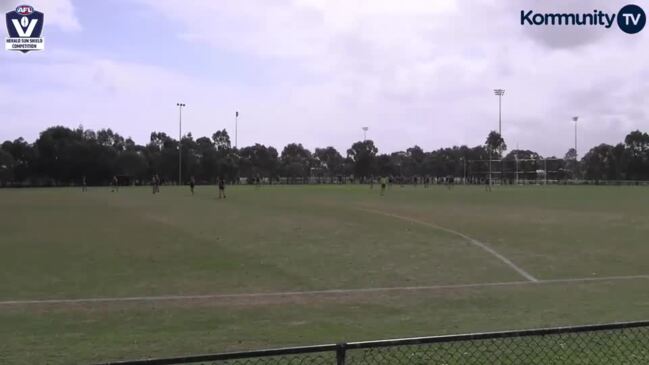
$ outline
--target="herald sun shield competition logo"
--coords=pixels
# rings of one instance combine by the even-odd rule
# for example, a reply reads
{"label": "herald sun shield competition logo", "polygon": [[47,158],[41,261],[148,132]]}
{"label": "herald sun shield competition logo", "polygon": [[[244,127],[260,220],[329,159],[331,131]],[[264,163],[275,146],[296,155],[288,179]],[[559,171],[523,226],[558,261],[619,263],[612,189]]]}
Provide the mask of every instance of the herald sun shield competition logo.
{"label": "herald sun shield competition logo", "polygon": [[5,39],[5,46],[6,50],[15,51],[20,51],[24,53],[31,51],[44,49],[44,38],[41,37],[43,27],[44,15],[42,12],[35,11],[33,7],[28,5],[21,5],[16,7],[15,11],[11,11],[6,14],[6,23],[9,37]]}

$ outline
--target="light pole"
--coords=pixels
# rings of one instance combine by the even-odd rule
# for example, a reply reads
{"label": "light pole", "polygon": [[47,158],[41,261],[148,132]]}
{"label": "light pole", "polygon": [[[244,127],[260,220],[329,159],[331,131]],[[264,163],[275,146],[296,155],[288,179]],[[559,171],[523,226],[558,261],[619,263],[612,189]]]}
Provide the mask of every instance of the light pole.
{"label": "light pole", "polygon": [[578,163],[577,141],[577,136],[578,136],[577,132],[577,128],[578,116],[574,116],[572,119],[574,123],[574,139],[575,159],[575,169],[574,174],[575,180],[577,179]]}
{"label": "light pole", "polygon": [[235,114],[235,149],[237,148],[238,138],[238,123],[239,111],[236,111]]}
{"label": "light pole", "polygon": [[364,133],[364,138],[363,140],[365,143],[366,139],[366,135],[369,128],[370,127],[362,127],[362,129]]}
{"label": "light pole", "polygon": [[178,177],[179,175],[178,181],[178,185],[182,185],[182,108],[186,106],[184,103],[176,103],[179,108],[179,144],[178,148],[179,154],[179,158]]}
{"label": "light pole", "polygon": [[518,153],[518,149],[517,147],[517,152],[514,156],[515,160],[515,171],[516,175],[515,177],[516,185],[519,185],[519,170]]}
{"label": "light pole", "polygon": [[[501,114],[502,106],[502,96],[504,95],[505,91],[504,89],[494,89],[494,94],[498,96],[499,104],[499,127],[498,132],[501,138],[502,138],[502,121],[501,117],[502,113]],[[502,146],[499,146],[499,151],[501,162],[501,175],[500,173],[501,184],[503,183],[504,175],[503,157],[502,154]]]}
{"label": "light pole", "polygon": [[499,128],[498,130],[500,135],[502,136],[502,129],[501,112],[501,108],[502,104],[501,102],[503,94],[504,96],[505,90],[503,89],[494,89],[494,94],[498,96],[499,102]]}
{"label": "light pole", "polygon": [[577,128],[578,116],[574,116],[572,119],[572,120],[574,123],[574,142],[575,156],[575,160],[577,160],[577,155],[578,157],[577,150]]}

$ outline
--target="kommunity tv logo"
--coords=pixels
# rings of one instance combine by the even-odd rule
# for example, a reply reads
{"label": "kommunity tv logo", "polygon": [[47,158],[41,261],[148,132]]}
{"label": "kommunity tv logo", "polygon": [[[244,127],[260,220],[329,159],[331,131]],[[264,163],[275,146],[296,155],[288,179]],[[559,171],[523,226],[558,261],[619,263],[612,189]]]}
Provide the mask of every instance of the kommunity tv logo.
{"label": "kommunity tv logo", "polygon": [[646,23],[646,15],[642,8],[634,4],[624,5],[617,13],[610,13],[595,9],[591,12],[577,13],[543,13],[532,10],[521,10],[520,17],[521,26],[571,26],[594,27],[602,27],[609,29],[616,24],[624,32],[628,34],[634,34],[640,32],[644,27]]}

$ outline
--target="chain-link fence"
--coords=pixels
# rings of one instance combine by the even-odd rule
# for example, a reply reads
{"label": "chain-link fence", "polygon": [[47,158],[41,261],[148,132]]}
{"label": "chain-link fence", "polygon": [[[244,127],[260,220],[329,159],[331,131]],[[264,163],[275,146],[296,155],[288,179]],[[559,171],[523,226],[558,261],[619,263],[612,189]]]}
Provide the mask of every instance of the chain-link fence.
{"label": "chain-link fence", "polygon": [[301,365],[305,364],[324,365],[464,365],[586,365],[634,365],[649,364],[649,321],[587,326],[458,335],[414,338],[380,341],[343,343],[336,345],[325,345],[209,355],[170,359],[159,359],[114,363],[111,365],[163,365],[186,364],[241,365]]}

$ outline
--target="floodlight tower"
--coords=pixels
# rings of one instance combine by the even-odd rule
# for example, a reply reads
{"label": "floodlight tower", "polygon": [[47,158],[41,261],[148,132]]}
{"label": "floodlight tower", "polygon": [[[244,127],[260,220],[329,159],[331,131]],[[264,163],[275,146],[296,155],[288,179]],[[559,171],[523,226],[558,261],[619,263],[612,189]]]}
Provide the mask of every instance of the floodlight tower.
{"label": "floodlight tower", "polygon": [[501,111],[502,104],[501,102],[503,94],[504,96],[505,90],[503,89],[494,89],[494,93],[497,97],[498,95],[499,103],[499,128],[498,130],[500,135],[502,136],[502,130]]}
{"label": "floodlight tower", "polygon": [[237,148],[238,138],[238,125],[239,111],[236,111],[235,114],[235,149]]}
{"label": "floodlight tower", "polygon": [[577,178],[578,166],[578,162],[577,141],[578,136],[577,132],[578,116],[575,116],[571,119],[574,123],[574,139],[575,159],[575,164],[574,162],[575,168],[574,175],[575,181]]}
{"label": "floodlight tower", "polygon": [[[502,108],[502,96],[504,95],[505,91],[504,89],[494,89],[494,93],[497,97],[498,95],[499,105],[499,127],[498,132],[501,138],[502,138],[502,117],[501,119],[502,113],[501,114]],[[501,160],[501,184],[504,175],[502,174],[504,173],[503,166],[502,157],[503,159],[502,152],[502,146],[499,147],[499,152]]]}
{"label": "floodlight tower", "polygon": [[365,127],[367,126],[363,127],[362,128],[364,134],[364,138],[363,140],[365,143],[366,139],[366,135],[369,128],[370,127]]}
{"label": "floodlight tower", "polygon": [[574,142],[575,156],[575,160],[577,160],[577,128],[578,116],[574,116],[572,119],[572,120],[574,123]]}
{"label": "floodlight tower", "polygon": [[186,106],[184,103],[177,103],[177,105],[179,109],[179,143],[178,147],[179,155],[178,180],[178,185],[182,185],[182,142],[181,144],[182,138],[182,108]]}

